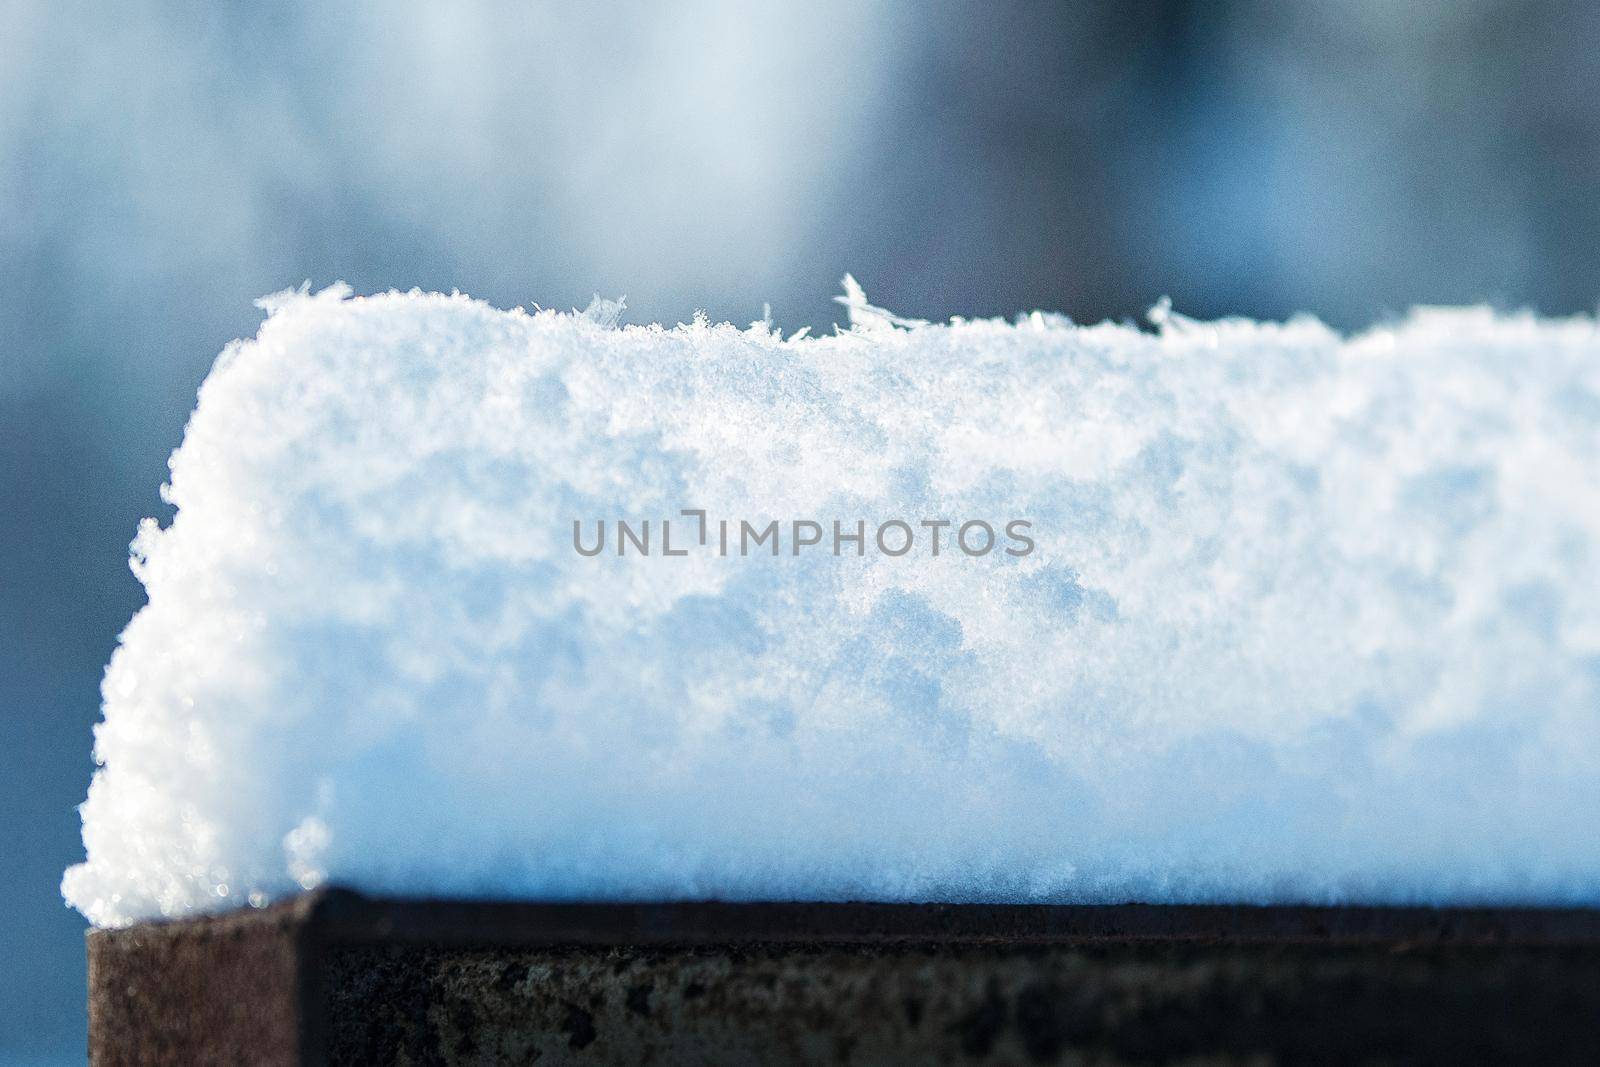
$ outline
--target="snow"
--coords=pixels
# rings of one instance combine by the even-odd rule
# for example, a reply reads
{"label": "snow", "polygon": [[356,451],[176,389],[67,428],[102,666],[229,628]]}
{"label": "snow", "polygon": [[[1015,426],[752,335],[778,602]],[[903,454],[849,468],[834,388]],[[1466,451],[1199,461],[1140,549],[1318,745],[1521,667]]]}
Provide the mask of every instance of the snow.
{"label": "snow", "polygon": [[[269,299],[259,337],[228,347],[205,383],[164,491],[177,513],[166,529],[147,519],[133,544],[133,567],[149,594],[108,665],[83,828],[88,860],[65,874],[64,897],[99,926],[260,903],[326,882],[377,893],[603,899],[701,898],[1193,902],[1600,902],[1600,424],[1600,336],[1594,320],[1430,308],[1348,338],[1313,320],[1196,322],[1158,306],[1152,331],[1048,315],[927,325],[874,307],[848,279],[849,330],[785,337],[767,316],[752,325],[617,326],[626,304],[598,299],[584,313],[502,311],[460,295],[291,291]],[[718,551],[718,522],[778,525],[778,548]],[[650,553],[616,551],[618,521],[655,530]],[[991,552],[963,552],[953,538],[974,520],[996,532]],[[586,542],[603,521],[612,539],[598,556],[574,549],[578,522]]]}

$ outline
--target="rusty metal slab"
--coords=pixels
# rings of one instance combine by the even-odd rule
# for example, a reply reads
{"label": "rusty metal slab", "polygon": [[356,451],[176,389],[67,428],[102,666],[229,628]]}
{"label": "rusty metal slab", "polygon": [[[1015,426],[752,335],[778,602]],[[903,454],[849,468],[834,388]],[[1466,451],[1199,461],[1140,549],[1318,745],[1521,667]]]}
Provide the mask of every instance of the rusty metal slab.
{"label": "rusty metal slab", "polygon": [[334,888],[258,910],[90,933],[90,1052],[94,1064],[275,1063],[727,1063],[1600,1062],[1600,912],[1587,910],[1287,907],[662,903],[624,904],[380,900]]}

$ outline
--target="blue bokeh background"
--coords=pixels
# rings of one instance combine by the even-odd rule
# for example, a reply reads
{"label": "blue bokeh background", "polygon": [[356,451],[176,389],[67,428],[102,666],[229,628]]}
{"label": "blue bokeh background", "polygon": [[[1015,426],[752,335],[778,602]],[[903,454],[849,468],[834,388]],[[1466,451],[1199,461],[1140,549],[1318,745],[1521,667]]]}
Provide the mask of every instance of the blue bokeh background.
{"label": "blue bokeh background", "polygon": [[256,330],[255,296],[300,283],[465,290],[501,305],[583,306],[594,292],[628,295],[631,322],[710,315],[748,323],[769,300],[779,325],[828,327],[840,274],[854,271],[876,303],[926,319],[1055,308],[1081,320],[1136,317],[1164,294],[1190,315],[1315,313],[1354,328],[1420,303],[1489,302],[1556,313],[1591,311],[1600,292],[1600,7],[1579,3],[1196,2],[1067,4],[689,0],[681,4],[427,3],[84,3],[77,0],[0,0],[0,962],[0,1063],[81,1060],[85,1022],[82,921],[59,902],[59,872],[81,857],[76,811],[87,783],[101,669],[142,594],[126,568],[126,547],[141,516],[167,514],[157,492],[201,378],[225,342]]}

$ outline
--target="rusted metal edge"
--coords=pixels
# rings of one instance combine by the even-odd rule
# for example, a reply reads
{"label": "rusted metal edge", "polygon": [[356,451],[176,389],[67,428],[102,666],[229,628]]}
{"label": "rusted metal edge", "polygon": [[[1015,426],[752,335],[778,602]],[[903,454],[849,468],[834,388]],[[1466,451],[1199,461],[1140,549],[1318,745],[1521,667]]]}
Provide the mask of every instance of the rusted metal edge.
{"label": "rusted metal edge", "polygon": [[1600,945],[1600,909],[1515,907],[1436,908],[1267,905],[1053,905],[827,902],[747,902],[697,901],[648,903],[522,902],[491,900],[372,898],[341,888],[323,888],[271,906],[89,934],[93,938],[114,938],[174,924],[201,935],[289,922],[311,944],[365,943],[520,946],[561,945],[675,945],[893,943],[1038,943],[1158,941],[1392,944]]}
{"label": "rusted metal edge", "polygon": [[[993,1044],[1003,1027],[1066,1044],[1070,1025],[1088,1049],[1157,1048],[1190,1054],[1328,1049],[1363,1055],[1412,1049],[1420,1060],[1459,1061],[1462,1046],[1484,1061],[1590,1059],[1600,909],[672,902],[666,903],[560,903],[370,898],[342,889],[324,889],[265,907],[90,933],[90,1060],[98,1067],[206,1062],[318,1064],[333,1059],[389,1063],[407,1041],[489,1040],[473,1028],[483,1009],[512,1014],[517,1041],[560,1030],[555,1042],[594,1040],[598,1018],[615,1048],[701,1048],[733,1024],[687,1002],[707,993],[699,978],[675,984],[671,977],[712,966],[738,1001],[763,974],[888,976],[875,995],[883,1030],[814,1021],[806,1039],[835,1040],[867,1033],[931,1050],[964,1026]],[[685,1023],[677,1037],[653,1030],[615,987],[611,1015],[593,1015],[561,981],[522,989],[530,963],[521,953],[565,960],[552,974],[582,974],[585,960],[604,982],[620,983],[619,961],[635,979],[656,982],[660,1017]],[[939,1023],[903,1020],[883,989],[919,991],[925,962],[954,983]],[[746,1051],[785,1030],[767,992],[757,991],[742,1039]],[[850,1019],[859,985],[820,983],[796,1002],[827,1006],[827,1018]],[[460,986],[446,996],[435,962],[455,951],[482,964],[449,970]],[[1071,983],[1058,983],[1063,959],[1077,960]],[[1196,1012],[1223,1020],[1195,1032]],[[429,1013],[445,1001],[474,1012]],[[387,1021],[376,1036],[364,1028],[379,1015]]]}

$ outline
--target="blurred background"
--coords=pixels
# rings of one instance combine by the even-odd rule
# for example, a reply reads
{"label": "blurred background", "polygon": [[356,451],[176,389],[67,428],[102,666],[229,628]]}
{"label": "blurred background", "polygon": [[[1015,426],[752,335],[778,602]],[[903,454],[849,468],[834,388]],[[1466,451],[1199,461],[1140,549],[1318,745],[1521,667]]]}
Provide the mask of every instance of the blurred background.
{"label": "blurred background", "polygon": [[1138,317],[1164,294],[1192,316],[1315,314],[1355,329],[1422,303],[1481,302],[1558,314],[1594,310],[1600,286],[1600,5],[1493,0],[1047,4],[692,0],[667,5],[462,2],[89,4],[66,0],[0,0],[0,1006],[0,1063],[77,1062],[85,1040],[83,922],[59,900],[60,871],[81,857],[76,810],[87,785],[101,669],[142,595],[125,562],[138,518],[169,515],[157,494],[201,380],[224,343],[256,331],[255,297],[292,285],[460,289],[502,306],[584,307],[592,294],[628,295],[628,321],[683,320],[699,309],[744,325],[769,301],[779,326],[831,326],[840,275],[854,271],[875,303],[924,319],[1056,309],[1082,321]]}

